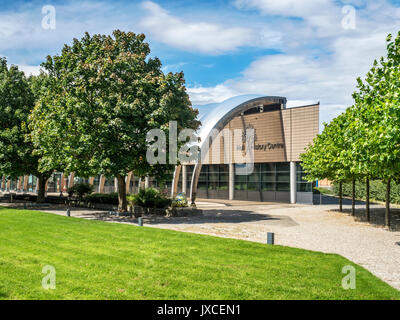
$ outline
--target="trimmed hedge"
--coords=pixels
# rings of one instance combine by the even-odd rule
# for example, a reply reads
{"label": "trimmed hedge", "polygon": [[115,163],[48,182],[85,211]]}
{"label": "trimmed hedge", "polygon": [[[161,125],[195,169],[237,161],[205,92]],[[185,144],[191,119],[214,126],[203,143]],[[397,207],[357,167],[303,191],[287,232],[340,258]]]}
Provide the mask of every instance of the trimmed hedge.
{"label": "trimmed hedge", "polygon": [[[370,200],[382,201],[384,202],[386,198],[386,184],[381,181],[370,181]],[[391,197],[390,202],[394,204],[400,204],[400,184],[396,184],[395,182],[391,182]],[[356,193],[355,195],[356,199],[361,199],[366,200],[366,185],[365,181],[356,181]],[[352,197],[352,182],[343,183],[343,196]],[[339,193],[339,183],[335,183],[333,186],[333,190],[336,195],[340,194]]]}
{"label": "trimmed hedge", "polygon": [[106,194],[100,193],[94,193],[89,195],[88,194],[85,198],[85,201],[92,203],[107,204],[118,205],[118,193],[110,193]]}

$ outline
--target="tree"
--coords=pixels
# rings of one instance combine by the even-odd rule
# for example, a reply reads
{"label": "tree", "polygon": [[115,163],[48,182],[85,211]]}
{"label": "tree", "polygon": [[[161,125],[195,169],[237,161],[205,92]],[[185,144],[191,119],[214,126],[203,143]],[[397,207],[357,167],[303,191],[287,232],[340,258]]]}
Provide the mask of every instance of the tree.
{"label": "tree", "polygon": [[364,82],[358,77],[358,91],[353,94],[356,103],[363,111],[364,115],[364,122],[365,138],[359,146],[360,154],[368,155],[364,166],[359,169],[363,170],[367,170],[371,175],[381,179],[386,183],[387,187],[385,222],[386,226],[390,227],[390,187],[391,181],[398,178],[400,174],[400,82],[400,31],[393,41],[391,34],[387,38],[387,54],[386,58],[382,57],[379,63],[375,60],[371,69],[368,73]]}
{"label": "tree", "polygon": [[156,174],[160,175],[171,169],[171,165],[150,165],[146,160],[146,152],[149,145],[146,136],[150,129],[160,129],[169,133],[169,121],[174,120],[178,122],[178,129],[187,128],[197,129],[199,122],[195,120],[198,111],[193,109],[186,91],[183,73],[169,74],[165,75],[161,69],[161,61],[157,58],[149,58],[150,50],[143,34],[126,33],[116,30],[112,36],[104,35],[90,36],[87,32],[81,40],[74,39],[72,46],[65,45],[60,55],[48,57],[46,62],[42,64],[49,74],[45,87],[46,91],[37,104],[31,116],[34,145],[46,155],[41,160],[41,165],[46,168],[57,167],[63,168],[64,172],[73,172],[83,177],[101,173],[107,176],[114,176],[118,179],[119,211],[127,211],[125,176],[131,171],[138,176]]}
{"label": "tree", "polygon": [[367,220],[369,220],[369,179],[381,179],[387,184],[386,200],[385,223],[390,228],[390,191],[391,181],[399,179],[400,173],[400,31],[394,41],[390,34],[387,39],[387,58],[381,58],[379,64],[376,60],[364,81],[358,78],[358,90],[352,95],[356,103],[325,127],[323,134],[318,137],[315,142],[316,146],[311,146],[302,158],[307,172],[312,179],[318,176],[326,177],[335,181],[335,178],[347,179],[351,178],[353,182],[353,199],[352,212],[355,213],[355,180],[365,178],[367,190]]}
{"label": "tree", "polygon": [[348,165],[345,161],[345,153],[348,147],[349,142],[345,133],[346,125],[346,113],[344,113],[327,124],[325,122],[323,132],[314,139],[313,144],[309,145],[305,153],[300,156],[302,162],[302,166],[307,174],[306,179],[309,181],[314,181],[317,179],[327,179],[332,181],[339,182],[340,186],[339,203],[339,210],[342,211],[342,183],[350,179],[350,169]]}
{"label": "tree", "polygon": [[340,145],[341,150],[340,155],[340,162],[343,164],[342,173],[347,179],[352,181],[352,216],[355,216],[355,208],[356,180],[360,179],[364,174],[360,172],[358,164],[360,160],[357,152],[359,147],[358,144],[359,143],[358,138],[360,133],[357,126],[359,122],[358,113],[358,109],[354,106],[353,106],[346,109],[344,113],[337,117],[334,121],[339,121],[341,124],[341,129],[338,133],[339,137],[344,143]]}
{"label": "tree", "polygon": [[29,139],[29,131],[27,123],[29,113],[33,108],[35,100],[35,94],[23,72],[19,71],[16,66],[7,67],[7,60],[0,58],[0,172],[4,175],[13,178],[31,174],[35,175],[38,179],[38,202],[43,202],[45,194],[45,186],[48,179],[51,176],[52,170],[41,171],[39,167],[40,154],[35,154],[33,145]]}

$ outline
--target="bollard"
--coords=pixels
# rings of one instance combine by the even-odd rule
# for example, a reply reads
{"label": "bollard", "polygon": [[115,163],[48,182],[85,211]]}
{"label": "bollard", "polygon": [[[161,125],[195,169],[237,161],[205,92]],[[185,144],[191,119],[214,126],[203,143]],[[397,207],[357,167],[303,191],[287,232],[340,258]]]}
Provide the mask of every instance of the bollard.
{"label": "bollard", "polygon": [[143,226],[143,221],[142,217],[139,217],[138,220],[138,226]]}
{"label": "bollard", "polygon": [[70,209],[68,207],[67,211],[67,215],[69,218],[70,214]]}
{"label": "bollard", "polygon": [[274,243],[274,233],[270,232],[268,232],[267,235],[267,244],[273,245]]}

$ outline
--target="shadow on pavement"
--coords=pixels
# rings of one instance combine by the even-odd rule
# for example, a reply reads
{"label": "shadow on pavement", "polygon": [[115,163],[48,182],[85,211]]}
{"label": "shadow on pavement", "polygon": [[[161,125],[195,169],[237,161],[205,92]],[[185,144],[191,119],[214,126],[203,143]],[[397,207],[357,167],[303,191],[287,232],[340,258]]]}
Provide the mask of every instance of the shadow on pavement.
{"label": "shadow on pavement", "polygon": [[[294,220],[287,216],[279,215],[271,215],[254,213],[253,211],[237,210],[231,210],[203,209],[203,216],[172,217],[154,216],[151,215],[143,217],[144,224],[156,225],[161,224],[183,224],[226,223],[260,222],[264,221],[266,224],[283,226],[288,227],[299,225]],[[104,214],[100,215],[96,215],[96,219],[106,221],[138,223],[136,218],[112,216]]]}
{"label": "shadow on pavement", "polygon": [[[369,223],[375,226],[381,227],[385,227],[385,208],[370,208],[370,219]],[[400,208],[391,208],[391,230],[396,231],[400,230]],[[362,222],[367,222],[366,215],[366,208],[356,208],[355,213],[355,220]],[[343,213],[351,215],[352,211],[350,207],[343,209]],[[339,212],[339,208],[333,209],[330,211]]]}
{"label": "shadow on pavement", "polygon": [[[335,196],[324,195],[320,196],[319,194],[314,194],[313,197],[313,204],[316,205],[322,204],[323,205],[327,204],[326,205],[330,204],[332,205],[336,204],[339,205],[339,198]],[[350,205],[352,204],[352,200],[347,198],[343,198],[343,205]],[[361,205],[366,203],[363,201],[356,200],[356,205]]]}

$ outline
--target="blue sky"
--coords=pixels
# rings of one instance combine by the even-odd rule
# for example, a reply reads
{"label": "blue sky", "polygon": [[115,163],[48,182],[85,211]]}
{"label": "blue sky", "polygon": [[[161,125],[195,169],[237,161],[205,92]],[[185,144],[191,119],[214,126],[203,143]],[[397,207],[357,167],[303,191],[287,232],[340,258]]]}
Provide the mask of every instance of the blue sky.
{"label": "blue sky", "polygon": [[[92,33],[108,33],[117,28],[138,33],[145,33],[152,49],[151,54],[160,58],[165,72],[184,71],[189,94],[194,105],[219,102],[236,95],[251,94],[277,95],[287,97],[291,107],[321,101],[321,122],[330,120],[352,103],[351,94],[355,89],[356,76],[363,76],[371,66],[373,60],[385,54],[385,38],[388,33],[397,33],[400,29],[400,1],[378,0],[306,0],[227,0],[205,1],[178,0],[174,1],[27,1],[17,0],[12,2],[0,0],[0,56],[5,56],[10,63],[19,65],[26,73],[37,73],[46,55],[59,53],[64,43],[70,43],[74,37],[80,38],[85,31]],[[56,9],[56,27],[53,31],[42,28],[42,7],[51,4]]]}

